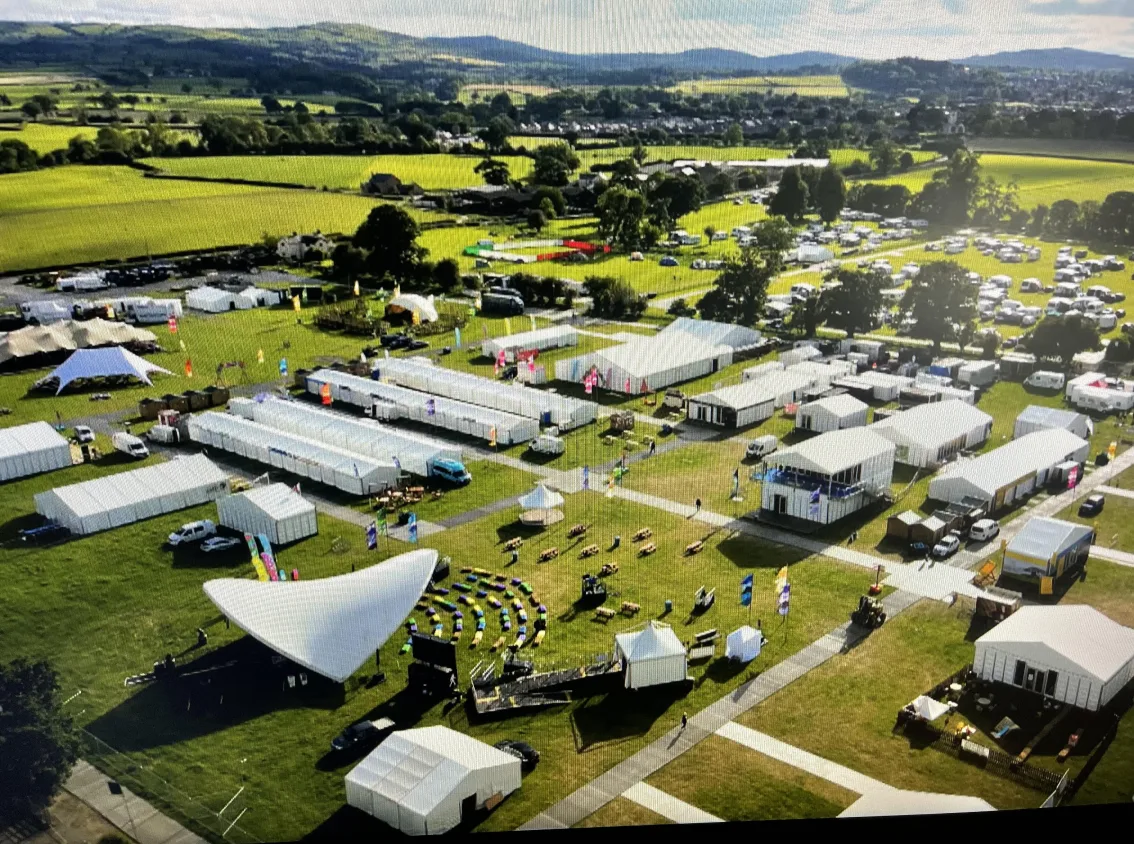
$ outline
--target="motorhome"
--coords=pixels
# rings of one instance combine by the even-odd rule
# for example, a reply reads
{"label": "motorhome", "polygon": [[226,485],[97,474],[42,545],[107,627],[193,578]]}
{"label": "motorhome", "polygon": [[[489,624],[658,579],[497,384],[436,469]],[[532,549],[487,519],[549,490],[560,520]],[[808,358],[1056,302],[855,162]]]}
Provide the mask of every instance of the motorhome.
{"label": "motorhome", "polygon": [[1063,373],[1052,371],[1037,371],[1030,374],[1024,381],[1025,385],[1039,389],[1043,389],[1047,390],[1052,389],[1058,390],[1063,388],[1066,381],[1066,377]]}
{"label": "motorhome", "polygon": [[71,292],[92,291],[110,288],[110,283],[106,280],[104,272],[89,272],[59,279],[56,283],[56,289],[61,292]]}
{"label": "motorhome", "polygon": [[158,324],[167,322],[171,317],[180,317],[182,312],[180,300],[172,299],[159,299],[146,302],[128,303],[124,313],[127,321],[139,324]]}

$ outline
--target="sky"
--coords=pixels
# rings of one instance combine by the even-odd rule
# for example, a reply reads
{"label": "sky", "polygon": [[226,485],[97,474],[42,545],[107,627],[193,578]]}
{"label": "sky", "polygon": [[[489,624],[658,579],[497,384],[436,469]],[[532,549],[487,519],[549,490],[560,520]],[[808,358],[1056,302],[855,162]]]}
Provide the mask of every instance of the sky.
{"label": "sky", "polygon": [[571,53],[674,52],[694,48],[721,47],[761,56],[815,50],[875,59],[911,55],[938,60],[1022,49],[1070,47],[1134,56],[1134,0],[317,0],[0,0],[0,20],[90,22],[226,27],[291,26],[326,21],[362,24],[415,36],[489,35]]}

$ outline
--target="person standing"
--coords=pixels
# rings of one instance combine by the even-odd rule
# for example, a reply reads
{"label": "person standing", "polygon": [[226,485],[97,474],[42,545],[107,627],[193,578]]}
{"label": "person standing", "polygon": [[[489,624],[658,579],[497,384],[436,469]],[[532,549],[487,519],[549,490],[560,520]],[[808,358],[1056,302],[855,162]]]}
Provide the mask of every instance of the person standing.
{"label": "person standing", "polygon": [[699,512],[701,508],[702,504],[701,500],[699,497],[695,499],[695,508],[696,512]]}
{"label": "person standing", "polygon": [[687,727],[688,719],[687,713],[683,711],[681,719],[681,727],[683,731]]}

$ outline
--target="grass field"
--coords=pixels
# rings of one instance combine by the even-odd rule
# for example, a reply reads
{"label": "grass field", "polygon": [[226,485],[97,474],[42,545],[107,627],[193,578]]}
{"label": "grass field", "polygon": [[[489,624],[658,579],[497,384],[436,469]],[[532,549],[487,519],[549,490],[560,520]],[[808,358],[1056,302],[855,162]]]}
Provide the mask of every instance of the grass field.
{"label": "grass field", "polygon": [[624,797],[618,797],[577,824],[574,828],[617,827],[651,825],[664,825],[673,823],[666,818]]}
{"label": "grass field", "polygon": [[849,95],[848,89],[839,75],[786,76],[762,76],[755,76],[713,79],[684,80],[666,90],[688,94],[738,94],[756,92],[784,95],[797,94],[801,96],[844,97]]}
{"label": "grass field", "polygon": [[11,132],[7,131],[0,132],[0,141],[11,139],[22,141],[38,153],[43,154],[59,149],[65,149],[71,138],[79,136],[92,141],[98,132],[97,127],[87,126],[26,123],[20,131]]}
{"label": "grass field", "polygon": [[463,103],[467,104],[477,101],[490,102],[493,97],[502,92],[506,92],[516,106],[525,104],[527,96],[545,96],[555,92],[556,88],[537,84],[513,83],[502,84],[488,83],[474,83],[462,86],[459,95],[459,100]]}
{"label": "grass field", "polygon": [[1061,157],[1076,159],[1092,159],[1134,162],[1134,145],[1117,141],[1103,141],[1078,139],[1072,140],[1033,138],[988,138],[977,137],[966,140],[967,147],[976,152]]}

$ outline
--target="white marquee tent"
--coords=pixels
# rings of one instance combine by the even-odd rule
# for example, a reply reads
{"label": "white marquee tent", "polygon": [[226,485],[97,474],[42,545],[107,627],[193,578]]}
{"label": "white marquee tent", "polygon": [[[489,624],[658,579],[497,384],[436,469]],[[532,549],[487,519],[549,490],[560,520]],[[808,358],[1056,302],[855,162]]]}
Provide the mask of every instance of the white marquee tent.
{"label": "white marquee tent", "polygon": [[0,430],[0,481],[6,481],[11,479],[67,467],[72,465],[71,450],[68,441],[46,422],[40,421]]}
{"label": "white marquee tent", "polygon": [[991,432],[993,421],[992,416],[956,398],[917,406],[895,414],[870,426],[871,430],[896,444],[895,462],[925,468],[945,462],[960,451],[975,448],[987,440]]}
{"label": "white marquee tent", "polygon": [[241,578],[220,578],[204,583],[205,594],[227,618],[258,641],[301,666],[337,682],[343,682],[359,669],[400,627],[427,586],[439,556],[434,549],[413,550],[358,571],[321,579],[281,583]]}
{"label": "white marquee tent", "polygon": [[273,545],[283,545],[319,533],[315,506],[286,484],[275,483],[224,497],[217,502],[219,524],[238,531],[255,535],[266,535]]}
{"label": "white marquee tent", "polygon": [[670,626],[656,621],[651,621],[635,632],[620,633],[615,636],[615,655],[623,662],[626,688],[635,689],[676,682],[684,682],[687,677],[687,661],[686,650]]}
{"label": "white marquee tent", "polygon": [[69,529],[73,533],[83,535],[127,524],[215,500],[229,492],[228,476],[205,456],[195,455],[106,476],[36,494],[35,503],[37,512]]}
{"label": "white marquee tent", "polygon": [[760,631],[750,626],[745,625],[730,633],[726,639],[726,657],[745,663],[752,661],[759,656],[764,639]]}
{"label": "white marquee tent", "polygon": [[417,315],[418,320],[423,323],[428,322],[435,322],[440,318],[436,309],[433,296],[426,297],[418,294],[402,294],[391,298],[387,304],[387,310],[396,313],[400,311],[408,311]]}
{"label": "white marquee tent", "polygon": [[1061,428],[1069,431],[1082,439],[1087,439],[1094,434],[1093,421],[1084,414],[1060,408],[1055,408],[1036,405],[1029,405],[1015,419],[1013,437],[1016,438],[1035,431],[1053,428]]}
{"label": "white marquee tent", "polygon": [[892,789],[881,789],[865,793],[837,817],[843,818],[979,812],[996,811],[992,805],[978,797]]}
{"label": "white marquee tent", "polygon": [[744,428],[773,417],[777,395],[773,389],[759,381],[742,381],[741,383],[702,393],[689,398],[687,413],[688,419],[726,427]]}
{"label": "white marquee tent", "polygon": [[520,507],[530,510],[544,510],[562,506],[564,502],[564,498],[561,494],[550,489],[540,482],[533,491],[519,498]]}
{"label": "white marquee tent", "polygon": [[569,359],[555,361],[555,378],[579,384],[593,368],[599,376],[601,386],[610,391],[634,394],[659,390],[674,384],[695,379],[719,371],[732,363],[734,349],[726,345],[713,345],[684,332],[672,335],[645,337]]}
{"label": "white marquee tent", "polygon": [[149,362],[137,355],[118,346],[105,348],[88,348],[76,350],[47,377],[58,379],[57,395],[72,382],[82,379],[103,378],[113,376],[134,376],[147,385],[151,385],[150,373],[172,374],[167,370]]}
{"label": "white marquee tent", "polygon": [[191,309],[212,313],[218,313],[237,309],[236,295],[229,291],[214,287],[202,286],[188,292],[186,296],[186,306]]}
{"label": "white marquee tent", "polygon": [[452,829],[461,822],[463,806],[468,802],[474,810],[484,809],[492,798],[507,796],[521,786],[521,759],[442,725],[394,732],[346,775],[345,782],[347,803],[409,835],[437,835]]}
{"label": "white marquee tent", "polygon": [[821,433],[865,426],[869,409],[868,405],[846,393],[830,396],[800,405],[797,412],[795,421],[797,429]]}
{"label": "white marquee tent", "polygon": [[686,317],[679,317],[657,333],[659,337],[672,337],[683,334],[696,338],[711,345],[718,346],[722,345],[729,346],[736,350],[750,348],[759,344],[762,338],[761,333],[754,329],[734,324]]}
{"label": "white marquee tent", "polygon": [[578,342],[578,332],[569,326],[551,326],[545,328],[492,338],[482,343],[481,350],[482,355],[495,359],[501,351],[505,351],[506,361],[513,362],[517,351],[542,350],[575,346]]}
{"label": "white marquee tent", "polygon": [[766,372],[750,377],[747,370],[744,374],[744,383],[754,384],[774,394],[774,403],[777,408],[790,404],[797,403],[803,399],[805,392],[815,386],[816,382],[815,376],[805,371],[797,370],[783,370]]}

